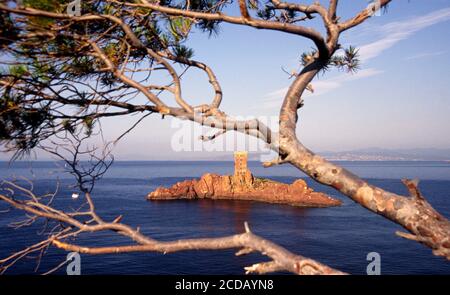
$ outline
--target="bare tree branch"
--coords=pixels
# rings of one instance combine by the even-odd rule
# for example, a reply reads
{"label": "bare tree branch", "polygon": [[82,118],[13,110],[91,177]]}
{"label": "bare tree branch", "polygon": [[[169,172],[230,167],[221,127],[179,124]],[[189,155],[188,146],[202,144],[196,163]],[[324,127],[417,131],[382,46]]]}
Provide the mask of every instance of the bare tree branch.
{"label": "bare tree branch", "polygon": [[[273,0],[264,5],[265,11],[255,12],[245,0],[238,1],[239,15],[234,16],[222,13],[227,1],[219,1],[211,6],[197,7],[188,1],[181,7],[147,1],[124,1],[106,0],[102,2],[107,9],[101,11],[89,0],[85,4],[91,10],[82,17],[28,7],[0,4],[0,19],[4,25],[0,30],[0,48],[6,57],[2,65],[13,66],[14,71],[0,74],[0,91],[5,102],[0,110],[1,141],[6,143],[8,150],[26,151],[39,147],[59,158],[62,152],[70,154],[71,158],[62,157],[71,169],[84,195],[86,209],[67,212],[53,207],[51,201],[43,202],[44,198],[12,182],[3,183],[4,194],[0,194],[0,200],[28,214],[28,218],[15,224],[16,227],[28,226],[40,218],[58,223],[47,239],[0,261],[6,270],[19,259],[31,253],[43,253],[49,245],[91,254],[149,251],[169,252],[198,249],[217,249],[242,248],[240,254],[254,251],[266,254],[273,260],[256,264],[247,268],[248,272],[264,273],[283,269],[300,274],[336,274],[340,272],[314,261],[291,253],[249,232],[228,237],[159,242],[120,222],[120,216],[110,223],[97,216],[91,194],[95,183],[106,171],[112,162],[107,161],[108,152],[94,157],[95,148],[82,150],[83,130],[90,138],[95,123],[102,118],[142,113],[142,119],[152,113],[190,121],[219,130],[214,135],[202,138],[211,140],[231,130],[259,138],[278,154],[275,160],[265,163],[265,167],[288,162],[318,182],[332,187],[367,209],[404,227],[409,233],[396,233],[402,237],[419,242],[431,248],[434,254],[450,259],[450,222],[431,207],[418,188],[418,182],[405,180],[410,196],[397,195],[370,184],[343,168],[327,161],[306,148],[296,136],[296,126],[304,92],[311,89],[311,83],[318,73],[337,63],[336,54],[341,48],[339,41],[340,34],[365,22],[378,10],[389,4],[391,0],[381,0],[342,23],[337,15],[338,0],[330,0],[328,8],[317,2],[309,5]],[[222,88],[212,69],[203,62],[192,59],[193,52],[183,44],[192,27],[198,25],[212,31],[219,22],[283,32],[310,39],[316,47],[303,64],[303,70],[290,76],[293,80],[284,98],[279,117],[280,129],[278,134],[258,120],[238,120],[219,109],[223,98]],[[191,68],[203,71],[214,91],[214,97],[200,106],[192,106],[183,94],[182,76]],[[114,247],[84,247],[65,241],[81,232],[94,232],[111,231],[130,238],[133,243]],[[297,24],[314,17],[320,18],[327,31],[323,34],[313,28]],[[156,71],[166,73],[167,81],[153,84],[152,74]],[[80,156],[90,156],[91,168],[80,168],[77,163]],[[148,100],[144,104],[137,99],[140,94]],[[162,93],[171,97],[176,105],[172,105]],[[22,199],[13,198],[14,193],[21,193]],[[127,135],[140,120],[123,133]],[[53,146],[43,145],[44,140]],[[164,28],[159,23],[170,24]]]}
{"label": "bare tree branch", "polygon": [[[11,197],[0,194],[0,199],[17,209],[26,211],[38,218],[58,221],[68,226],[56,234],[51,235],[45,240],[16,253],[0,261],[1,269],[3,273],[18,260],[51,244],[66,251],[95,255],[102,254],[114,254],[134,252],[160,252],[166,254],[180,251],[195,250],[214,250],[246,248],[261,253],[271,258],[277,264],[277,268],[265,268],[264,272],[286,270],[296,274],[345,274],[313,260],[293,254],[281,247],[252,233],[246,223],[245,227],[247,232],[227,237],[215,238],[191,239],[161,242],[144,236],[136,229],[124,224],[120,223],[120,217],[112,222],[106,222],[95,213],[95,208],[89,193],[85,193],[85,196],[89,205],[89,210],[84,212],[65,213],[38,202],[23,201],[15,200]],[[136,244],[123,246],[123,245],[107,247],[84,247],[62,241],[65,239],[76,236],[83,232],[99,232],[101,231],[114,231],[133,240]],[[85,224],[76,219],[82,215],[89,215],[92,219]],[[260,267],[247,268],[247,272],[262,272],[261,266]],[[28,195],[33,199],[41,199],[28,190]],[[53,271],[64,264],[60,264]]]}

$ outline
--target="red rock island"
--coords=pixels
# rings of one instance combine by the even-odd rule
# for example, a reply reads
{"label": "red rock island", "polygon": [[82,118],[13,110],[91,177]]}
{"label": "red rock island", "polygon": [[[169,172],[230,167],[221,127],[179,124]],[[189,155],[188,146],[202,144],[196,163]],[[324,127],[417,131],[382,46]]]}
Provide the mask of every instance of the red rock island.
{"label": "red rock island", "polygon": [[201,199],[223,199],[240,200],[259,201],[263,202],[287,204],[295,206],[314,207],[324,207],[337,206],[341,205],[341,201],[330,197],[325,194],[313,191],[313,189],[308,187],[304,180],[299,179],[290,184],[281,183],[267,179],[257,178],[253,176],[247,166],[247,152],[236,152],[234,156],[235,160],[234,175],[230,175],[204,174],[200,179],[188,180],[180,182],[169,188],[160,187],[146,196],[148,200]]}

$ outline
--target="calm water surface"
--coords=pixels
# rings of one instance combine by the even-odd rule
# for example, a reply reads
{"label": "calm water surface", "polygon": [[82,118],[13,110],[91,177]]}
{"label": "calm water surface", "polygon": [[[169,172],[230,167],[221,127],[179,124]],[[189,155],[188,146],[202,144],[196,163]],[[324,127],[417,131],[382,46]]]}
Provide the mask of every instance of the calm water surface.
{"label": "calm water surface", "polygon": [[[395,233],[400,227],[368,211],[331,189],[307,180],[314,189],[325,192],[344,201],[343,207],[310,209],[243,201],[187,201],[149,202],[145,201],[146,194],[161,185],[168,186],[187,178],[198,177],[207,172],[223,174],[232,173],[233,162],[116,162],[105,177],[97,185],[93,193],[98,212],[105,220],[112,220],[122,214],[124,223],[141,228],[141,232],[159,240],[171,240],[183,238],[223,236],[242,232],[244,222],[248,221],[254,232],[283,246],[295,253],[316,259],[338,269],[355,274],[364,274],[367,266],[366,255],[370,252],[378,252],[381,256],[381,273],[386,274],[450,274],[450,263],[432,255],[430,250],[416,243],[398,238]],[[148,253],[94,256],[81,255],[81,270],[83,274],[243,274],[243,267],[268,259],[257,254],[240,257],[234,256],[235,250],[217,252],[209,251],[176,253],[168,255]],[[433,206],[450,219],[450,163],[442,162],[341,162],[344,166],[378,186],[398,193],[407,194],[400,178],[421,178],[421,190]],[[73,200],[69,197],[73,191],[69,186],[74,182],[69,175],[61,173],[55,164],[50,162],[39,162],[31,163],[17,162],[10,168],[6,162],[0,162],[0,179],[23,175],[34,179],[35,190],[42,193],[54,190],[59,181],[59,205],[77,208],[83,200]],[[24,215],[20,212],[0,213],[0,259],[43,238],[39,234],[42,224],[16,230],[9,228],[8,224]],[[249,166],[255,175],[285,182],[291,182],[304,175],[288,165],[265,169],[255,162],[250,162]],[[85,246],[103,246],[128,244],[128,240],[111,233],[81,236],[76,242]],[[39,271],[43,272],[52,268],[65,259],[66,252],[51,248],[42,262]],[[7,273],[33,273],[36,265],[34,259],[24,259]],[[0,212],[8,208],[5,204],[0,204]]]}

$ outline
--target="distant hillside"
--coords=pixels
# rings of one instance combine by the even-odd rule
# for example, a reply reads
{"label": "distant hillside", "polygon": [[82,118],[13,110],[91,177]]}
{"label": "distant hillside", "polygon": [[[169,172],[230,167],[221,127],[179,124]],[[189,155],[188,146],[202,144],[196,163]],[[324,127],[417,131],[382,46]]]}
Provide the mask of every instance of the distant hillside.
{"label": "distant hillside", "polygon": [[450,149],[437,149],[431,148],[409,149],[394,149],[372,148],[365,149],[361,149],[348,151],[332,152],[329,151],[318,153],[330,160],[343,160],[358,161],[356,160],[367,161],[396,161],[450,161]]}
{"label": "distant hillside", "polygon": [[[318,152],[318,154],[330,160],[341,161],[450,161],[450,149],[435,149],[431,148],[413,149],[394,149],[372,148],[365,148],[367,149],[362,149],[334,152],[332,151]],[[191,152],[189,153],[181,154],[185,157],[179,160],[188,160],[197,161],[201,160],[212,161],[233,161],[233,152],[212,152],[208,153],[200,152]],[[268,153],[249,152],[249,160],[252,161],[270,160],[275,156]]]}
{"label": "distant hillside", "polygon": [[[436,149],[432,148],[410,149],[395,149],[373,148],[362,149],[343,151],[326,151],[318,152],[318,154],[330,160],[339,161],[450,161],[450,149]],[[143,160],[176,161],[233,161],[233,152],[204,152],[200,151],[198,152],[185,152],[173,153],[172,157],[150,154],[146,155],[142,154],[126,155],[119,155],[115,160],[122,161],[139,161]],[[272,160],[275,155],[274,153],[249,152],[249,161],[265,161]],[[11,158],[9,156],[0,154],[0,161],[7,161]],[[39,160],[52,160],[47,157],[40,157]]]}

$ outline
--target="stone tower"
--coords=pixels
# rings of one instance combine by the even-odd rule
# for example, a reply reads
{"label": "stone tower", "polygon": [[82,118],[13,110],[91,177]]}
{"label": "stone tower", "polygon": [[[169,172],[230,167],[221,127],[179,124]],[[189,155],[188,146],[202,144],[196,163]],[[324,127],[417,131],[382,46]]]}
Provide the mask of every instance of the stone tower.
{"label": "stone tower", "polygon": [[239,151],[234,153],[234,181],[243,184],[252,184],[253,182],[253,177],[247,165],[248,157],[248,152],[244,151]]}
{"label": "stone tower", "polygon": [[248,153],[245,151],[239,151],[234,153],[234,175],[237,176],[244,176],[248,169],[247,167]]}

